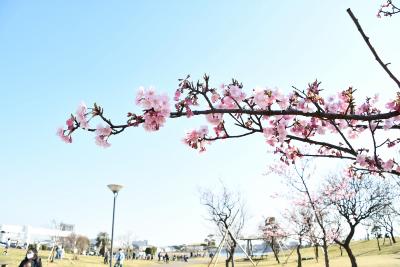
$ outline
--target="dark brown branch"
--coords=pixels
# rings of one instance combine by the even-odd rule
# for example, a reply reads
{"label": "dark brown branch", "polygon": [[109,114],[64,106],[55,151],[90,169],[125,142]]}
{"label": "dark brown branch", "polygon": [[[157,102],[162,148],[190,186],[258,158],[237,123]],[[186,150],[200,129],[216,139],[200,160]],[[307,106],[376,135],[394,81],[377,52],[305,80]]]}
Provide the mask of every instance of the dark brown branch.
{"label": "dark brown branch", "polygon": [[299,141],[304,142],[311,144],[318,145],[331,148],[340,151],[350,154],[354,156],[357,156],[357,152],[353,151],[350,149],[343,147],[324,142],[312,140],[313,139],[305,139],[295,136],[291,135],[287,135],[288,138]]}
{"label": "dark brown branch", "polygon": [[259,131],[253,130],[246,133],[237,135],[233,135],[223,136],[225,137],[221,136],[222,137],[218,136],[210,138],[204,138],[204,140],[209,141],[214,141],[223,139],[238,138],[247,136],[255,133]]}
{"label": "dark brown branch", "polygon": [[372,45],[371,44],[369,40],[369,37],[367,37],[358,21],[359,20],[355,17],[350,8],[348,8],[347,11],[357,28],[375,58],[381,66],[390,77],[397,85],[400,89],[400,82],[393,74],[389,69],[388,66],[388,64],[383,63],[383,62]]}
{"label": "dark brown branch", "polygon": [[[370,115],[346,114],[331,113],[313,112],[305,112],[298,110],[291,109],[283,110],[251,110],[239,108],[240,109],[228,109],[200,110],[196,110],[192,111],[194,115],[206,115],[216,113],[222,114],[226,114],[230,113],[235,114],[259,115],[266,116],[279,116],[288,115],[308,117],[313,117],[321,119],[339,119],[348,120],[367,121],[380,120],[392,118],[400,115],[400,111],[392,111],[390,112]],[[176,118],[188,115],[186,112],[171,112],[170,118]]]}
{"label": "dark brown branch", "polygon": [[329,158],[334,158],[343,159],[356,160],[356,158],[354,157],[344,156],[330,155],[314,154],[301,154],[301,156],[306,157],[312,157]]}

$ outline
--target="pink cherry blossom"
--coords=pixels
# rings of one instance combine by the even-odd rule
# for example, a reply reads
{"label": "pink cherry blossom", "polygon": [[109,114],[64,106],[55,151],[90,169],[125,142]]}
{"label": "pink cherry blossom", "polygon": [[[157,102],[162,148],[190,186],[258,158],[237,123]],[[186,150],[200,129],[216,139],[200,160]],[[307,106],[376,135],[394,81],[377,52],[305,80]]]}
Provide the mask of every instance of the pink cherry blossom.
{"label": "pink cherry blossom", "polygon": [[181,95],[181,91],[180,90],[176,90],[174,97],[174,101],[179,101]]}
{"label": "pink cherry blossom", "polygon": [[222,113],[210,113],[212,114],[207,114],[206,117],[207,121],[212,124],[215,125],[219,125],[223,120],[222,121],[223,115]]}
{"label": "pink cherry blossom", "polygon": [[76,113],[76,119],[78,123],[79,123],[81,128],[85,129],[89,128],[89,126],[88,122],[86,118],[87,111],[87,107],[83,101],[78,107]]}
{"label": "pink cherry blossom", "polygon": [[186,117],[189,118],[191,117],[194,116],[194,114],[192,110],[189,106],[186,106],[186,114],[187,112]]}
{"label": "pink cherry blossom", "polygon": [[169,101],[168,96],[164,95],[160,95],[156,94],[153,88],[146,89],[140,88],[136,98],[136,103],[144,109],[144,113],[143,117],[144,121],[143,126],[146,130],[151,131],[155,131],[159,130],[159,128],[163,126],[167,118],[169,117],[170,113]]}
{"label": "pink cherry blossom", "polygon": [[98,125],[95,132],[96,133],[95,142],[97,145],[106,148],[108,147],[112,144],[108,143],[108,139],[112,132],[112,129],[108,126],[106,126]]}
{"label": "pink cherry blossom", "polygon": [[67,135],[67,136],[64,134],[65,132],[63,128],[61,127],[57,129],[57,136],[59,136],[62,141],[66,143],[72,143],[72,139],[70,135]]}
{"label": "pink cherry blossom", "polygon": [[193,130],[187,133],[186,134],[184,140],[183,138],[183,142],[192,148],[197,149],[199,149],[200,152],[204,152],[206,150],[205,146],[206,142],[204,139],[208,133],[208,128],[207,126],[203,126],[198,130]]}
{"label": "pink cherry blossom", "polygon": [[219,94],[217,93],[213,93],[211,97],[212,104],[213,103],[215,103],[221,98]]}
{"label": "pink cherry blossom", "polygon": [[266,89],[262,88],[257,88],[255,91],[254,98],[253,100],[255,104],[261,108],[261,109],[265,109],[273,104],[275,100],[275,96],[273,95],[271,90]]}
{"label": "pink cherry blossom", "polygon": [[225,95],[223,99],[222,98],[222,103],[225,108],[233,108],[238,107],[237,104],[237,103],[241,103],[246,97],[246,95],[239,86],[235,85],[229,85],[225,90],[224,95]]}
{"label": "pink cherry blossom", "polygon": [[392,170],[394,165],[394,161],[391,159],[387,161],[382,164],[383,169],[386,171],[390,171]]}
{"label": "pink cherry blossom", "polygon": [[400,100],[394,100],[389,102],[384,106],[388,109],[392,111],[400,111]]}
{"label": "pink cherry blossom", "polygon": [[364,167],[368,165],[366,164],[368,164],[366,160],[367,160],[367,158],[363,153],[362,155],[361,153],[357,155],[356,160],[357,163],[361,165],[360,166]]}
{"label": "pink cherry blossom", "polygon": [[394,118],[389,118],[391,119],[386,119],[384,122],[384,127],[383,125],[384,130],[389,130],[394,124]]}
{"label": "pink cherry blossom", "polygon": [[68,130],[72,130],[74,127],[74,119],[75,118],[71,117],[66,121],[67,128]]}
{"label": "pink cherry blossom", "polygon": [[215,133],[217,137],[225,138],[227,135],[223,125],[223,123],[221,123],[219,124],[213,128]]}

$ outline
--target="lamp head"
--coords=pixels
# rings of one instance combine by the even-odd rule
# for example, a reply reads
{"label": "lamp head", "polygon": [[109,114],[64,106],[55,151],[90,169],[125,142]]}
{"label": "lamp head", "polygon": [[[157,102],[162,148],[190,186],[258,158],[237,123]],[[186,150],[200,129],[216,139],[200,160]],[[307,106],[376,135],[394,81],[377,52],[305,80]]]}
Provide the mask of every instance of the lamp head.
{"label": "lamp head", "polygon": [[115,194],[119,192],[123,187],[122,185],[114,184],[111,184],[107,185],[110,190]]}

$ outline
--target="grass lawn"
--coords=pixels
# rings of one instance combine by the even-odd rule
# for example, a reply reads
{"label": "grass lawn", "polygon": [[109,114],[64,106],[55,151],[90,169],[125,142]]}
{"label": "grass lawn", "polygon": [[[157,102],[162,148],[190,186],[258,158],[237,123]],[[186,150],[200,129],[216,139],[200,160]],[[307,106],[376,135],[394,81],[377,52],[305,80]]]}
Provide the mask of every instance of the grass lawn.
{"label": "grass lawn", "polygon": [[[382,250],[378,251],[376,240],[372,240],[368,241],[359,241],[352,243],[353,252],[357,259],[358,267],[400,267],[400,243],[397,243],[391,246],[389,244],[381,245]],[[330,265],[332,267],[345,267],[350,266],[350,262],[345,251],[343,249],[343,256],[340,256],[340,251],[337,245],[333,245],[329,247]],[[295,250],[290,256],[287,264],[278,264],[272,255],[268,255],[266,260],[256,261],[257,267],[272,266],[276,266],[297,267],[297,256]],[[314,259],[303,261],[303,267],[324,267],[324,262],[322,248],[319,253],[319,262],[317,263]],[[314,257],[314,253],[312,249],[308,248],[301,249],[302,257]],[[237,260],[234,267],[248,267],[252,266],[249,261]],[[283,252],[280,256],[281,263],[285,262],[290,252]],[[217,266],[221,267],[225,266],[223,260],[221,257]],[[190,267],[206,267],[206,264],[194,264]]]}
{"label": "grass lawn", "polygon": [[[47,259],[50,253],[49,251],[40,251],[39,255],[42,259],[43,266],[52,266],[57,267],[68,266],[85,267],[89,267],[108,266],[103,264],[103,258],[95,256],[79,256],[79,260],[72,260],[72,255],[67,254],[63,260],[57,260],[52,263],[48,263]],[[21,249],[10,249],[8,256],[0,255],[0,263],[5,262],[9,264],[9,267],[18,267],[22,259],[24,259],[26,251]],[[152,265],[152,261],[138,260],[132,260],[128,261],[125,261],[124,266],[129,267],[143,267]]]}
{"label": "grass lawn", "polygon": [[[370,241],[357,241],[352,244],[353,251],[356,256],[359,267],[400,267],[400,242],[391,246],[386,243],[379,252],[375,240]],[[66,255],[65,259],[57,261],[53,263],[47,263],[47,258],[50,251],[42,251],[38,254],[42,257],[43,266],[68,266],[91,267],[105,266],[102,257],[90,256],[79,256],[79,260],[71,260],[71,255]],[[351,266],[345,251],[343,251],[343,256],[340,256],[340,251],[337,245],[332,245],[329,249],[331,267],[342,267]],[[18,249],[10,249],[8,256],[0,255],[0,262],[7,262],[10,267],[17,266],[25,255],[25,251]],[[297,267],[295,252],[290,255],[287,265],[277,264],[272,255],[268,255],[266,260],[257,261],[257,267],[272,266],[278,266]],[[124,267],[148,267],[156,265],[165,265],[154,261],[133,260],[124,262]],[[314,259],[303,261],[303,267],[324,267],[322,250],[321,250],[318,264]],[[191,260],[187,264],[180,263],[179,265],[191,267],[206,267],[208,259],[199,259]],[[313,250],[309,247],[301,250],[303,257],[314,257]],[[239,259],[235,264],[238,267],[248,267],[252,266],[250,262]],[[282,252],[280,256],[281,263],[285,262],[290,252]],[[225,265],[221,257],[217,266],[222,267]],[[172,261],[169,265],[174,266],[175,265]]]}

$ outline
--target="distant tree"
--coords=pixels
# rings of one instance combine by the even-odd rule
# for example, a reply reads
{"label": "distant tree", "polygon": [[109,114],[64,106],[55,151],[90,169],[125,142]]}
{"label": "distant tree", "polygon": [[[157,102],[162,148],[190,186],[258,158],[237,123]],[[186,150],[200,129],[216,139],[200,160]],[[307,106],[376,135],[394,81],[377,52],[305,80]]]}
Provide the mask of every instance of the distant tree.
{"label": "distant tree", "polygon": [[110,238],[107,232],[99,232],[96,238],[96,246],[100,248],[100,253],[103,257],[105,252],[106,247],[108,247],[110,243]]}
{"label": "distant tree", "polygon": [[[312,210],[308,208],[303,207],[303,209],[295,206],[291,206],[293,207],[285,213],[284,216],[290,226],[288,228],[288,236],[293,238],[297,240],[298,244],[296,248],[297,256],[297,266],[302,267],[302,258],[300,250],[302,246],[304,241],[306,241],[311,236],[311,232],[313,227],[314,221]],[[311,244],[311,240],[309,240]]]}
{"label": "distant tree", "polygon": [[350,244],[354,236],[357,227],[360,223],[369,219],[370,218],[383,212],[386,207],[390,206],[393,199],[392,195],[388,193],[390,185],[383,180],[378,179],[375,177],[367,175],[361,178],[345,175],[339,178],[337,177],[332,177],[328,179],[328,183],[323,193],[325,201],[332,205],[336,210],[347,226],[348,231],[343,240],[339,240],[339,237],[334,237],[334,241],[346,251],[349,257],[352,267],[357,267],[356,259],[351,249]]}
{"label": "distant tree", "polygon": [[72,252],[73,250],[76,246],[76,244],[78,237],[79,236],[74,233],[71,233],[70,235],[64,238],[63,238],[62,242],[65,250]]}
{"label": "distant tree", "polygon": [[312,241],[315,247],[315,256],[318,261],[318,248],[321,244],[323,251],[325,267],[330,267],[329,258],[328,247],[333,241],[330,236],[332,224],[330,218],[329,207],[324,201],[318,190],[310,187],[310,178],[313,173],[313,169],[310,160],[303,160],[303,161],[293,165],[293,169],[288,169],[281,165],[270,166],[270,171],[283,177],[284,177],[286,182],[291,188],[289,198],[298,209],[308,209],[312,212],[313,220],[313,224],[309,234],[310,241]]}
{"label": "distant tree", "polygon": [[[220,193],[216,193],[210,190],[203,191],[201,197],[201,202],[207,209],[209,217],[208,219],[217,227],[221,235],[226,236],[227,252],[226,267],[229,267],[229,264],[234,267],[234,255],[237,244],[237,239],[244,225],[245,219],[245,215],[244,206],[239,194],[235,194],[229,191],[224,185]],[[230,229],[227,233],[226,229]]]}
{"label": "distant tree", "polygon": [[172,248],[176,251],[182,251],[184,247],[183,245],[173,245]]}
{"label": "distant tree", "polygon": [[131,257],[133,253],[133,245],[132,245],[134,238],[133,234],[131,231],[127,231],[124,235],[120,236],[120,241],[122,245],[126,250],[127,251],[127,255],[126,255],[128,259],[131,258]]}
{"label": "distant tree", "polygon": [[145,252],[146,255],[152,255],[152,248],[150,247],[146,247]]}
{"label": "distant tree", "polygon": [[89,238],[85,236],[81,235],[80,234],[77,238],[76,243],[76,248],[78,249],[78,253],[81,254],[89,248],[90,242]]}
{"label": "distant tree", "polygon": [[280,242],[284,239],[285,239],[287,235],[286,233],[280,225],[276,221],[274,217],[270,217],[265,220],[265,224],[266,225],[262,226],[263,237],[267,242],[271,248],[275,257],[276,261],[280,264],[279,256],[280,248]]}
{"label": "distant tree", "polygon": [[390,235],[391,241],[391,242],[396,243],[396,240],[394,236],[394,227],[399,215],[398,213],[393,206],[394,205],[390,205],[386,207],[382,210],[382,211],[376,214],[372,217],[372,221],[373,225],[378,226],[384,229],[386,233]]}
{"label": "distant tree", "polygon": [[381,228],[378,226],[373,226],[372,230],[371,231],[371,235],[372,233],[375,237],[377,241],[378,250],[380,251],[381,249],[380,245],[379,238],[381,238],[382,234],[381,233]]}
{"label": "distant tree", "polygon": [[211,248],[216,246],[216,242],[214,238],[214,235],[213,234],[209,234],[204,240],[206,247]]}

